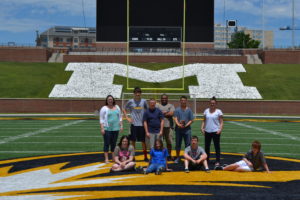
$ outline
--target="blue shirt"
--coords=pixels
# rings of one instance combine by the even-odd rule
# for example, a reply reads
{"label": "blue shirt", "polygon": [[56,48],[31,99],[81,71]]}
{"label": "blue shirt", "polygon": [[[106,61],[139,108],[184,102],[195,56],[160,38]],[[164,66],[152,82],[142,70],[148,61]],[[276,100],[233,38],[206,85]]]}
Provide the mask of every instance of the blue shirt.
{"label": "blue shirt", "polygon": [[161,164],[166,165],[166,159],[169,155],[168,156],[168,152],[166,148],[161,149],[163,150],[159,150],[152,148],[151,149],[150,153],[151,159],[151,164]]}
{"label": "blue shirt", "polygon": [[[181,107],[177,107],[175,110],[174,115],[174,117],[176,117],[179,123],[183,121],[184,121],[185,125],[186,124],[190,121],[194,119],[194,116],[192,110],[189,108],[187,108],[184,110],[183,111]],[[184,129],[190,129],[191,127],[189,126]]]}
{"label": "blue shirt", "polygon": [[143,121],[146,121],[148,126],[148,132],[150,133],[154,133],[156,134],[160,132],[160,127],[161,121],[164,117],[160,109],[156,108],[152,109],[154,110],[148,109],[146,110],[143,116]]}

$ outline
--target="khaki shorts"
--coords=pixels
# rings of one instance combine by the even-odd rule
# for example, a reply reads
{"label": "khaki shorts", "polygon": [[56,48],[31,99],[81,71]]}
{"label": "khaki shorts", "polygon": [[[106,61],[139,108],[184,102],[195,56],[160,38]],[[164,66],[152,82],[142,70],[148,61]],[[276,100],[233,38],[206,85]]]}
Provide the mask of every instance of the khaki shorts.
{"label": "khaki shorts", "polygon": [[159,134],[158,133],[154,134],[155,133],[148,133],[150,134],[150,138],[146,137],[146,144],[149,150],[150,149],[153,147],[154,147],[155,141],[156,139],[160,139],[162,138],[158,136]]}
{"label": "khaki shorts", "polygon": [[164,127],[163,130],[163,139],[166,141],[167,145],[172,145],[173,137],[173,130],[169,127]]}

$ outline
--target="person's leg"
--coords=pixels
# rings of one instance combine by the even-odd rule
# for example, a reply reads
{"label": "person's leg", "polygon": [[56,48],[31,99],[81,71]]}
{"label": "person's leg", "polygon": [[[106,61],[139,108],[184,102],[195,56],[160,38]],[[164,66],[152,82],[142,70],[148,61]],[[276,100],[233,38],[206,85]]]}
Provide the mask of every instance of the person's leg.
{"label": "person's leg", "polygon": [[112,131],[111,136],[111,147],[112,161],[114,161],[114,152],[116,145],[119,133],[119,131]]}
{"label": "person's leg", "polygon": [[203,165],[205,169],[209,169],[208,165],[207,160],[205,160],[201,162]]}
{"label": "person's leg", "polygon": [[105,163],[108,163],[109,161],[108,156],[109,146],[110,136],[109,131],[105,131],[105,133],[103,137],[104,141],[104,145],[103,152],[104,150]]}
{"label": "person's leg", "polygon": [[150,164],[146,170],[146,174],[147,173],[155,172],[157,170],[157,166],[159,165],[156,164]]}
{"label": "person's leg", "polygon": [[176,132],[176,156],[177,158],[175,159],[179,159],[181,147],[182,141],[182,135],[181,131],[177,129]]}
{"label": "person's leg", "polygon": [[163,171],[165,171],[166,168],[165,165],[161,164],[159,164],[158,163],[157,168],[155,172],[156,175],[160,175]]}
{"label": "person's leg", "polygon": [[129,138],[131,142],[131,144],[134,148],[135,150],[136,148],[136,144],[135,146],[136,142],[136,133],[135,128],[131,123],[130,129],[130,133]]}
{"label": "person's leg", "polygon": [[166,145],[168,150],[169,158],[172,158],[172,153],[171,155],[172,149],[172,133],[170,128],[168,127],[164,127],[163,134],[164,140],[166,141]]}
{"label": "person's leg", "polygon": [[223,168],[223,170],[228,171],[235,171],[235,169],[239,168],[239,165],[235,163],[228,165],[227,166]]}
{"label": "person's leg", "polygon": [[116,164],[116,163],[112,166],[111,171],[115,172],[120,171],[122,171],[122,169],[119,164]]}
{"label": "person's leg", "polygon": [[220,134],[213,133],[212,136],[213,134],[213,140],[216,153],[216,165],[219,165],[220,163]]}
{"label": "person's leg", "polygon": [[130,162],[126,164],[124,168],[124,170],[130,170],[134,168],[136,164],[135,162]]}
{"label": "person's leg", "polygon": [[188,169],[189,167],[189,163],[190,161],[186,159],[184,159],[184,165],[185,169]]}
{"label": "person's leg", "polygon": [[207,162],[209,162],[210,154],[210,148],[212,137],[211,135],[213,134],[205,132],[205,151],[207,155]]}
{"label": "person's leg", "polygon": [[186,147],[190,146],[191,138],[191,129],[187,130],[185,130],[183,134],[185,144],[185,148],[188,148]]}
{"label": "person's leg", "polygon": [[140,127],[136,127],[136,135],[137,141],[141,141],[144,155],[144,160],[147,161],[148,161],[147,154],[147,147],[145,139],[146,139],[144,127],[142,126],[138,126]]}

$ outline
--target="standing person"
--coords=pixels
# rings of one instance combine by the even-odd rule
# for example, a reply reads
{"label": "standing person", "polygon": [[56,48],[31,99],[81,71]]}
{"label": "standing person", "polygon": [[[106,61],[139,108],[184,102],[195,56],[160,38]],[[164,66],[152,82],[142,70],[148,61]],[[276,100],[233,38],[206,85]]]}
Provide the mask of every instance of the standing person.
{"label": "standing person", "polygon": [[109,145],[112,155],[112,160],[114,160],[114,151],[116,144],[118,136],[120,129],[121,131],[123,130],[122,117],[122,113],[118,105],[117,106],[115,100],[112,95],[108,95],[106,98],[106,105],[101,108],[100,113],[100,120],[101,134],[103,135],[104,139],[104,149],[105,163],[109,163],[108,155]]}
{"label": "standing person", "polygon": [[162,94],[161,97],[161,104],[157,104],[156,106],[161,110],[164,116],[164,123],[163,134],[163,138],[166,142],[166,144],[168,151],[169,156],[168,159],[169,161],[172,160],[171,152],[172,150],[172,145],[173,137],[171,129],[171,127],[173,123],[173,117],[175,109],[175,108],[172,104],[168,103],[168,97],[166,94]]}
{"label": "standing person", "polygon": [[112,166],[111,171],[114,172],[122,171],[126,171],[134,169],[135,165],[134,158],[134,153],[135,155],[134,149],[132,145],[130,145],[130,142],[128,136],[122,136],[120,140],[120,141],[116,147],[114,152],[115,158],[115,164]]}
{"label": "standing person", "polygon": [[248,172],[253,171],[261,171],[264,169],[269,173],[270,171],[265,159],[263,152],[261,150],[261,143],[258,141],[253,141],[251,146],[251,150],[248,151],[244,156],[242,160],[235,163],[227,166],[223,168],[221,166],[221,169],[228,171]]}
{"label": "standing person", "polygon": [[[143,151],[144,155],[144,160],[148,162],[147,153],[147,152],[145,140],[145,130],[143,126],[143,116],[144,112],[148,107],[147,102],[146,100],[141,98],[142,90],[138,87],[136,87],[133,92],[134,94],[134,98],[130,100],[126,103],[125,107],[123,110],[125,116],[128,122],[131,124],[130,129],[130,133],[129,137],[132,144],[135,149],[135,145],[136,141],[140,141],[142,144]],[[129,111],[131,115],[131,119],[127,114],[127,111]]]}
{"label": "standing person", "polygon": [[210,154],[210,150],[211,140],[213,139],[215,149],[216,153],[216,158],[215,167],[219,167],[220,165],[220,139],[221,133],[223,129],[223,114],[221,110],[216,108],[217,101],[215,97],[212,97],[209,102],[209,108],[207,108],[204,112],[204,118],[201,126],[201,130],[205,137],[205,150],[207,154],[207,160],[209,163]]}
{"label": "standing person", "polygon": [[180,107],[175,108],[174,116],[174,120],[176,124],[175,130],[176,134],[176,157],[177,157],[174,162],[177,163],[180,161],[180,152],[181,148],[182,138],[184,138],[185,146],[185,148],[189,146],[190,146],[191,138],[191,124],[193,123],[194,117],[192,110],[188,107],[187,106],[187,97],[183,95],[180,99]]}
{"label": "standing person", "polygon": [[184,158],[185,158],[184,162],[185,170],[186,173],[189,173],[189,170],[200,170],[204,165],[204,170],[209,173],[210,172],[208,167],[207,160],[207,155],[204,150],[203,148],[198,145],[198,137],[196,136],[192,136],[191,143],[191,145],[186,148],[185,149]]}
{"label": "standing person", "polygon": [[154,143],[156,140],[157,139],[161,139],[164,125],[164,118],[163,114],[160,109],[156,108],[156,102],[154,99],[150,99],[149,103],[149,107],[145,112],[143,116],[143,121],[147,139],[149,139],[150,143],[150,150],[153,146],[154,148]]}

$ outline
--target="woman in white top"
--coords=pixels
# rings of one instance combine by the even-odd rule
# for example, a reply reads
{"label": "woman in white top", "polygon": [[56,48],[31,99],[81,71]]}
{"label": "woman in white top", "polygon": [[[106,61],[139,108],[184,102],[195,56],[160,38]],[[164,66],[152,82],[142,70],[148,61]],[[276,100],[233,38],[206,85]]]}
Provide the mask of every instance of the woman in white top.
{"label": "woman in white top", "polygon": [[220,138],[223,127],[223,114],[221,110],[216,108],[216,106],[217,102],[215,97],[212,97],[209,102],[209,108],[207,108],[204,112],[204,117],[203,122],[201,126],[201,130],[205,137],[205,149],[207,156],[207,160],[209,163],[211,139],[212,141],[212,138],[214,143],[216,154],[216,160],[215,165],[216,167],[220,166]]}
{"label": "woman in white top", "polygon": [[109,146],[112,154],[112,160],[114,160],[114,149],[115,149],[118,136],[120,129],[121,131],[123,130],[122,117],[122,113],[118,105],[117,106],[115,100],[112,95],[108,95],[106,99],[106,105],[101,108],[100,113],[100,118],[101,134],[103,135],[104,141],[104,149],[105,163],[109,162],[108,156]]}

